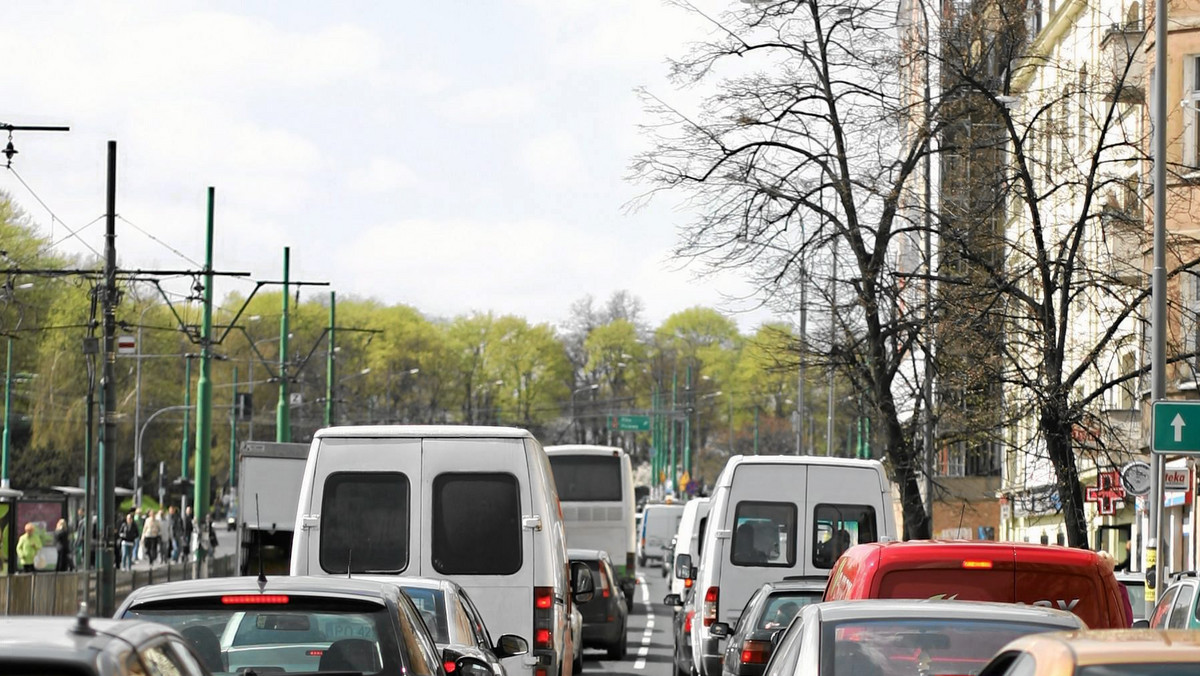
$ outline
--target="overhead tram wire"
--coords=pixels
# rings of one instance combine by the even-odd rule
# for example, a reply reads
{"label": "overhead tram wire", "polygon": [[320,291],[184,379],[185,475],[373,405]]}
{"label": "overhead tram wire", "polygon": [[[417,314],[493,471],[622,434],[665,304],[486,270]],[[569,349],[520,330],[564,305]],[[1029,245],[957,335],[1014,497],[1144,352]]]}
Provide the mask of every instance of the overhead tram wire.
{"label": "overhead tram wire", "polygon": [[136,230],[181,258],[187,262],[200,268],[203,268],[203,265],[194,260],[139,226],[130,221],[124,217],[118,214],[117,219],[131,226]]}
{"label": "overhead tram wire", "polygon": [[[102,254],[78,234],[80,230],[74,230],[55,214],[55,213],[37,193],[25,180],[15,168],[8,166],[7,168],[36,201],[50,214],[52,221],[60,223],[72,236],[76,238],[95,255],[99,258],[103,259]],[[103,215],[96,219],[100,220],[104,218]],[[97,221],[93,221],[90,225]]]}

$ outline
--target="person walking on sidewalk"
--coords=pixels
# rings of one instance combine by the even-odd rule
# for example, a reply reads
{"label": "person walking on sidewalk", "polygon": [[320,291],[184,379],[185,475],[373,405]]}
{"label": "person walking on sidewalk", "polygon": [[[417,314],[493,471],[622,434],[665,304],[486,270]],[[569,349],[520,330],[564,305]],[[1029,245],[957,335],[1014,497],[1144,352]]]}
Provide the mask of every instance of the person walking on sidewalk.
{"label": "person walking on sidewalk", "polygon": [[146,558],[150,565],[153,565],[158,555],[160,541],[161,527],[155,512],[151,509],[147,514],[142,531],[142,549]]}
{"label": "person walking on sidewalk", "polygon": [[125,521],[118,527],[117,536],[121,551],[121,563],[120,567],[125,570],[132,570],[134,549],[135,544],[138,540],[140,534],[134,518],[134,514],[131,512],[126,515]]}
{"label": "person walking on sidewalk", "polygon": [[183,544],[184,530],[183,521],[175,505],[171,505],[169,508],[172,536],[172,548],[171,557],[173,562],[178,562],[183,556]]}
{"label": "person walking on sidewalk", "polygon": [[17,557],[21,572],[31,573],[35,572],[35,559],[42,546],[41,540],[36,532],[35,525],[31,522],[27,522],[24,527],[24,533],[20,537],[17,544]]}
{"label": "person walking on sidewalk", "polygon": [[72,558],[71,531],[67,523],[66,519],[59,519],[54,535],[54,541],[57,554],[56,571],[61,572],[74,570],[75,568]]}
{"label": "person walking on sidewalk", "polygon": [[169,513],[163,510],[159,510],[157,516],[160,532],[160,540],[159,551],[161,563],[167,563],[170,556],[174,538],[173,533],[173,525]]}
{"label": "person walking on sidewalk", "polygon": [[189,506],[184,509],[183,524],[183,539],[182,552],[185,558],[191,553],[192,545],[192,537],[196,530],[196,525],[194,522],[192,508]]}

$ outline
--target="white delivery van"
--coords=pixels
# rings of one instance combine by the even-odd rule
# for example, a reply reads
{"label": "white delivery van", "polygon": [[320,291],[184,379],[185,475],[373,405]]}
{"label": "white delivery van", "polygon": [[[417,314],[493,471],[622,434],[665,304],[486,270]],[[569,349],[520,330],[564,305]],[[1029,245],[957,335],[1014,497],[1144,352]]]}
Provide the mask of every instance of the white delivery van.
{"label": "white delivery van", "polygon": [[636,564],[635,501],[631,460],[623,449],[616,447],[585,445],[546,446],[561,505],[568,548],[607,551],[626,597],[627,605],[632,608],[636,583]]}
{"label": "white delivery van", "polygon": [[585,564],[574,571],[567,558],[564,531],[550,465],[544,449],[528,431],[511,428],[458,426],[368,426],[327,428],[316,432],[309,452],[299,501],[291,564],[291,575],[417,576],[451,579],[467,590],[493,634],[514,634],[528,639],[531,653],[502,660],[509,675],[548,676],[571,673],[573,650],[570,627],[572,600],[570,573],[582,602],[592,584]]}
{"label": "white delivery van", "polygon": [[[843,550],[854,544],[896,537],[889,481],[879,461],[807,456],[732,456],[716,480],[699,559],[698,576],[686,607],[694,612],[692,639],[693,663],[701,676],[721,676],[724,637],[711,634],[709,627],[718,621],[733,627],[751,594],[765,582],[789,578],[824,581]],[[695,561],[678,560],[676,574],[683,574]]]}
{"label": "white delivery van", "polygon": [[[680,555],[688,556],[689,566],[697,564],[700,559],[700,545],[702,536],[706,526],[711,504],[710,498],[694,498],[685,504],[675,538],[675,545],[672,555],[674,560],[668,564],[673,572],[679,568]],[[671,574],[670,593],[677,594],[682,598],[685,590],[685,581],[689,577]]]}
{"label": "white delivery van", "polygon": [[667,555],[671,539],[677,531],[684,508],[684,504],[648,504],[643,508],[638,545],[638,566],[645,566],[648,559],[660,561]]}

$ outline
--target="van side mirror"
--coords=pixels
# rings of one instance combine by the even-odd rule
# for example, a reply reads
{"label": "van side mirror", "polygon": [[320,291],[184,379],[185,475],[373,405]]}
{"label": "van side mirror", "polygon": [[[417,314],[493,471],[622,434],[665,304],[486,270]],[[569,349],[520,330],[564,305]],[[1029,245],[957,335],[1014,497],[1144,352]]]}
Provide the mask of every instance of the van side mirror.
{"label": "van side mirror", "polygon": [[675,559],[674,576],[679,579],[694,579],[693,568],[690,554],[678,554]]}
{"label": "van side mirror", "polygon": [[455,667],[454,673],[463,676],[492,676],[492,671],[489,665],[484,661],[478,658],[469,656],[463,656],[456,659],[453,663]]}
{"label": "van side mirror", "polygon": [[590,569],[585,563],[578,561],[570,563],[571,577],[571,586],[572,600],[578,604],[585,604],[591,601],[593,597],[595,589],[594,580]]}
{"label": "van side mirror", "polygon": [[519,636],[511,634],[506,634],[500,636],[493,651],[498,658],[503,658],[522,655],[527,653],[529,648],[528,643],[525,639]]}
{"label": "van side mirror", "polygon": [[1149,628],[1150,626],[1149,620],[1145,619],[1138,619],[1133,622],[1132,627],[1136,629],[1142,629]]}
{"label": "van side mirror", "polygon": [[710,635],[715,638],[727,638],[731,633],[731,628],[729,624],[722,622],[716,622],[709,627]]}
{"label": "van side mirror", "polygon": [[669,606],[681,607],[683,604],[683,602],[680,594],[672,593],[667,595],[666,595],[663,601],[663,604]]}

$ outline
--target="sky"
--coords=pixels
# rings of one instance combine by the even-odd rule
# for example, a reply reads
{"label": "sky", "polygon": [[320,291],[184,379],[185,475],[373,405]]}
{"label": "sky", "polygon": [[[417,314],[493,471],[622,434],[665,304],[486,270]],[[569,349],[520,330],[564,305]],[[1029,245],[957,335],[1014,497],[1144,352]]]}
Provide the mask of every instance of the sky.
{"label": "sky", "polygon": [[[355,297],[412,305],[429,316],[448,317],[475,311],[518,314],[536,322],[561,323],[573,301],[589,294],[600,300],[623,288],[641,298],[651,324],[687,307],[704,304],[730,312],[746,331],[771,317],[743,299],[750,290],[738,276],[704,277],[670,257],[678,232],[693,216],[669,196],[633,212],[627,205],[648,187],[628,181],[630,160],[647,145],[637,126],[649,121],[635,92],[639,86],[670,100],[695,100],[696,92],[678,90],[667,81],[667,60],[713,30],[703,20],[654,0],[457,0],[453,2],[18,2],[4,9],[5,37],[0,43],[0,123],[71,126],[70,133],[16,132],[14,172],[0,169],[0,186],[67,252],[102,251],[107,140],[118,144],[117,251],[123,268],[193,269],[203,262],[206,188],[215,186],[215,268],[279,280],[285,245],[291,248],[291,279],[329,282],[340,298]],[[223,278],[216,283],[216,295],[252,288],[247,282]],[[736,0],[699,0],[708,9],[731,6]]]}

